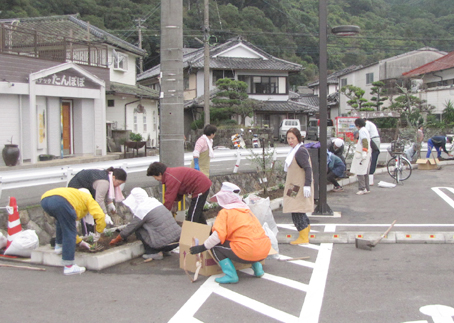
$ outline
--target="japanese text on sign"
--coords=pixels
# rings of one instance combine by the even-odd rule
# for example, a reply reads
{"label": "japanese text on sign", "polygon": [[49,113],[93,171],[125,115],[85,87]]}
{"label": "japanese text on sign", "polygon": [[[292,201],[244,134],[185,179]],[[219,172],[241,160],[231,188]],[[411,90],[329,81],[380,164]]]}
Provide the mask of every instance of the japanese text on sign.
{"label": "japanese text on sign", "polygon": [[56,74],[53,74],[48,77],[44,78],[41,78],[37,80],[37,84],[56,85],[60,86],[81,87],[85,87],[85,77],[72,76],[64,75],[60,76]]}

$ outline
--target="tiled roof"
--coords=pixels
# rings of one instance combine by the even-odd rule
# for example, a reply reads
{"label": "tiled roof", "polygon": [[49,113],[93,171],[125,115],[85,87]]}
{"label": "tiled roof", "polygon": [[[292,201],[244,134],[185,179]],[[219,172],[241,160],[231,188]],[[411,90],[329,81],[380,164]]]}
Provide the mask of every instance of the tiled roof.
{"label": "tiled roof", "polygon": [[451,52],[446,55],[434,61],[428,63],[419,67],[408,72],[403,73],[402,75],[408,77],[416,76],[426,74],[428,73],[440,71],[452,68],[454,68],[454,52]]}
{"label": "tiled roof", "polygon": [[[338,77],[341,75],[349,73],[355,70],[360,69],[364,66],[361,65],[357,66],[355,65],[353,65],[346,68],[335,72],[327,76],[327,84],[338,84]],[[319,80],[316,81],[308,84],[308,87],[314,87],[319,85]]]}
{"label": "tiled roof", "polygon": [[[215,69],[238,69],[254,71],[263,70],[283,71],[296,72],[302,70],[302,65],[294,63],[277,58],[267,53],[261,49],[244,40],[239,37],[230,39],[225,43],[214,46],[210,49],[210,68]],[[266,59],[258,58],[224,57],[215,57],[219,54],[240,44],[243,44]],[[183,55],[183,64],[184,68],[188,67],[193,68],[204,68],[204,48],[200,48],[196,50]],[[154,77],[160,74],[160,67],[159,65],[138,75],[137,79],[138,81]]]}
{"label": "tiled roof", "polygon": [[254,110],[256,111],[279,112],[311,112],[318,111],[318,109],[300,102],[288,101],[264,101],[261,107]]}
{"label": "tiled roof", "polygon": [[18,21],[17,26],[24,28],[38,31],[47,34],[54,34],[59,36],[75,38],[81,40],[87,40],[87,31],[89,31],[89,37],[91,42],[104,43],[130,52],[140,56],[144,56],[148,53],[146,51],[109,33],[82,20],[78,19],[78,15],[61,15],[59,16],[38,17],[28,18],[0,19],[0,23],[11,23],[14,21]]}
{"label": "tiled roof", "polygon": [[110,89],[105,92],[108,94],[124,94],[133,95],[137,97],[152,99],[159,99],[159,92],[148,87],[140,85],[135,86],[133,85],[128,85],[112,82],[110,84]]}

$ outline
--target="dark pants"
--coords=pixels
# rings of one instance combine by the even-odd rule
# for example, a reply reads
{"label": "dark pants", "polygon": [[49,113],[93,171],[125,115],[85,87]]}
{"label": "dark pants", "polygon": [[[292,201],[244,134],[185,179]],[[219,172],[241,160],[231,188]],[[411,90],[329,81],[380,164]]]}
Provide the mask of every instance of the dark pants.
{"label": "dark pants", "polygon": [[45,212],[56,219],[56,243],[62,246],[62,260],[63,265],[70,265],[74,264],[77,231],[76,226],[76,221],[77,215],[72,205],[64,198],[57,195],[44,198],[41,202],[41,205]]}
{"label": "dark pants", "polygon": [[209,189],[204,193],[199,195],[192,198],[190,207],[189,207],[186,220],[187,219],[189,221],[204,224],[206,224],[206,221],[203,215],[203,208],[205,204],[207,197],[209,193]]}
{"label": "dark pants", "polygon": [[[227,258],[228,258],[233,261],[241,263],[250,264],[257,262],[258,261],[250,261],[244,260],[238,257],[233,251],[230,246],[230,241],[226,240],[223,244],[219,244],[215,246],[211,249],[211,251],[216,261],[219,262]],[[261,261],[264,259],[260,260]]]}
{"label": "dark pants", "polygon": [[145,250],[145,254],[155,254],[161,252],[161,251],[166,252],[170,251],[174,249],[179,246],[179,244],[178,240],[173,243],[164,246],[159,248],[153,248],[147,244],[143,237],[143,235],[148,234],[145,229],[141,228],[140,228],[135,231],[135,232],[137,239],[141,240],[143,244]]}
{"label": "dark pants", "polygon": [[309,218],[307,217],[306,213],[292,213],[292,219],[294,224],[298,231],[301,231],[309,226],[310,224]]}
{"label": "dark pants", "polygon": [[336,173],[335,175],[332,171],[329,171],[328,175],[327,173],[327,180],[332,183],[335,187],[339,187],[340,186],[336,179],[337,178]]}
{"label": "dark pants", "polygon": [[378,160],[378,157],[380,153],[380,150],[372,150],[371,158],[371,162],[370,167],[369,174],[371,174],[371,175],[375,173],[376,168]]}

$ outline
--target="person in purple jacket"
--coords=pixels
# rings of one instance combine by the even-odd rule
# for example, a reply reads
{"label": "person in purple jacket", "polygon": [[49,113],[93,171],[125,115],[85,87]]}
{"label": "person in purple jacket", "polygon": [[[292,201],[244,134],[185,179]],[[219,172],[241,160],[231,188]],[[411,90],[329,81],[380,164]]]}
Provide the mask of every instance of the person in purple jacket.
{"label": "person in purple jacket", "polygon": [[173,204],[176,201],[180,201],[184,195],[191,195],[192,197],[191,204],[188,210],[187,217],[188,221],[206,224],[206,220],[203,216],[203,209],[212,183],[210,179],[200,171],[186,167],[168,167],[164,164],[159,162],[154,162],[147,168],[147,176],[152,176],[158,181],[165,185],[164,205],[168,210],[172,210]]}

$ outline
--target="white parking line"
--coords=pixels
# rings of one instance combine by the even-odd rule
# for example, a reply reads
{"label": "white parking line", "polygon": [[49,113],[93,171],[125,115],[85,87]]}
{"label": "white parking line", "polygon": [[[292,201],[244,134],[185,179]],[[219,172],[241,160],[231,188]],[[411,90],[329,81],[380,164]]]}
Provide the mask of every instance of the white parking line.
{"label": "white parking line", "polygon": [[431,189],[438,195],[447,203],[453,208],[454,208],[454,202],[448,195],[441,191],[441,189],[444,189],[449,191],[452,193],[454,193],[454,188],[448,187],[432,187]]}

